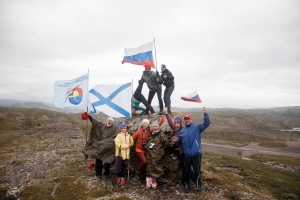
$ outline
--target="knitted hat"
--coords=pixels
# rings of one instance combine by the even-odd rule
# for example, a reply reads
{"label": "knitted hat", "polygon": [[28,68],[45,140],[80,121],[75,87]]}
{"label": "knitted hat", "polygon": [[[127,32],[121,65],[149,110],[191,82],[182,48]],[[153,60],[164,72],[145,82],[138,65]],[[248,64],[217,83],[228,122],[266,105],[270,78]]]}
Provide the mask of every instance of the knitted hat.
{"label": "knitted hat", "polygon": [[113,117],[108,117],[107,120],[111,120],[114,124],[114,121]]}
{"label": "knitted hat", "polygon": [[144,69],[151,69],[151,67],[147,65],[143,66],[146,68]]}
{"label": "knitted hat", "polygon": [[166,68],[166,66],[167,65],[163,64],[162,63],[161,68]]}
{"label": "knitted hat", "polygon": [[159,125],[157,121],[155,121],[152,123],[152,127],[156,126],[159,127]]}
{"label": "knitted hat", "polygon": [[122,129],[124,127],[128,128],[127,127],[127,125],[123,122],[124,123],[120,124],[120,128]]}
{"label": "knitted hat", "polygon": [[182,123],[181,118],[177,116],[174,121],[174,123],[178,123],[181,124]]}
{"label": "knitted hat", "polygon": [[149,124],[149,120],[148,119],[144,119],[142,122],[142,123],[147,122],[145,123]]}

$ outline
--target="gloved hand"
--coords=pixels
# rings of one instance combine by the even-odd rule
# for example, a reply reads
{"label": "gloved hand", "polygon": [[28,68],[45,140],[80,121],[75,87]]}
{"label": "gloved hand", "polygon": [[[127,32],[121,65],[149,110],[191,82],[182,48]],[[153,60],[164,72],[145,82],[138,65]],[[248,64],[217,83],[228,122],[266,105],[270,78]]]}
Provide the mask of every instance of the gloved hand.
{"label": "gloved hand", "polygon": [[156,71],[156,74],[159,78],[159,73],[160,72]]}
{"label": "gloved hand", "polygon": [[145,82],[143,80],[139,80],[138,83],[139,84],[143,84]]}

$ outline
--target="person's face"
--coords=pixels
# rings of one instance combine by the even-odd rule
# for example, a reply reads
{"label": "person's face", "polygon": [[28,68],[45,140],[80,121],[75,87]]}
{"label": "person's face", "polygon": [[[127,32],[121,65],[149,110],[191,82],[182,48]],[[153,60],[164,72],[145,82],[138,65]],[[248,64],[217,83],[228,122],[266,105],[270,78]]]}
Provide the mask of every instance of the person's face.
{"label": "person's face", "polygon": [[159,126],[153,126],[152,128],[154,132],[159,130]]}
{"label": "person's face", "polygon": [[151,68],[145,68],[145,70],[148,74],[149,73],[151,72]]}
{"label": "person's face", "polygon": [[163,71],[167,68],[161,68],[162,72]]}
{"label": "person's face", "polygon": [[114,122],[112,120],[108,119],[107,120],[107,127],[110,127]]}
{"label": "person's face", "polygon": [[126,133],[127,131],[127,127],[122,127],[121,130],[122,133]]}
{"label": "person's face", "polygon": [[150,125],[146,122],[143,122],[142,124],[143,128],[146,128]]}
{"label": "person's face", "polygon": [[176,128],[180,128],[180,123],[174,123],[174,127]]}
{"label": "person's face", "polygon": [[184,118],[185,125],[189,125],[190,124],[192,120],[189,118]]}

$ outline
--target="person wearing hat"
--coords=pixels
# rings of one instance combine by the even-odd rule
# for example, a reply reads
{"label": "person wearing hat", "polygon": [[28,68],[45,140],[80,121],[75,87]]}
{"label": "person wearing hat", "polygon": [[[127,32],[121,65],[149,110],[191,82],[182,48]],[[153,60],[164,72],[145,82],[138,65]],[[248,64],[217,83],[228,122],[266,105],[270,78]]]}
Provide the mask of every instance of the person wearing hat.
{"label": "person wearing hat", "polygon": [[[114,125],[114,120],[112,117],[108,117],[105,123],[99,122],[91,117],[88,113],[88,117],[92,124],[89,140],[81,152],[86,155],[96,159],[95,164],[95,170],[97,178],[102,179],[102,174],[107,179],[111,178],[110,172],[110,168],[111,164],[114,160],[115,154],[115,144],[114,140],[119,132],[119,126]],[[104,175],[102,173],[104,163]]]}
{"label": "person wearing hat", "polygon": [[[135,145],[135,151],[138,158],[140,162],[136,171],[136,179],[146,178],[145,177],[145,170],[146,162],[146,157],[145,152],[146,154],[145,145],[146,145],[148,141],[148,137],[151,132],[152,132],[152,128],[149,127],[149,123],[150,123],[148,119],[143,119],[141,126],[132,136],[133,139],[136,140]],[[164,117],[162,116],[159,122],[158,121],[159,125],[163,124],[164,120]]]}
{"label": "person wearing hat", "polygon": [[[158,73],[158,72],[151,71],[151,67],[146,65],[145,66],[145,72],[144,70],[140,80],[146,83],[149,89],[148,98],[148,102],[151,106],[151,103],[153,99],[155,94],[157,93],[157,96],[159,104],[160,113],[162,116],[163,112],[163,107],[162,93],[162,89],[161,85],[163,82],[161,78]],[[149,114],[149,110],[150,109],[146,108],[145,114]]]}
{"label": "person wearing hat", "polygon": [[161,67],[161,77],[163,81],[163,84],[165,87],[163,99],[166,107],[168,108],[168,111],[171,115],[171,96],[173,92],[175,87],[174,82],[174,77],[172,73],[167,69],[165,64],[162,64]]}
{"label": "person wearing hat", "polygon": [[201,138],[201,134],[210,124],[210,120],[207,111],[206,107],[203,107],[204,118],[204,122],[201,124],[192,124],[192,116],[189,114],[184,115],[184,119],[185,127],[179,132],[178,137],[173,136],[171,141],[178,145],[182,144],[184,150],[185,156],[185,193],[189,192],[191,187],[190,180],[190,175],[191,167],[193,168],[197,191],[202,191],[202,182],[201,184],[202,178],[201,169],[202,151]]}
{"label": "person wearing hat", "polygon": [[142,102],[145,106],[151,113],[151,114],[155,114],[155,112],[153,108],[148,102],[145,98],[143,94],[142,93],[142,89],[144,82],[145,81],[139,80],[138,83],[139,84],[134,93],[131,100],[132,114],[132,116],[136,115],[136,111],[141,110],[141,115],[144,114],[144,113],[146,109],[138,105]]}
{"label": "person wearing hat", "polygon": [[165,115],[168,123],[172,131],[171,131],[169,136],[170,144],[169,148],[170,152],[176,156],[175,158],[176,160],[177,156],[180,162],[181,176],[181,184],[185,185],[184,184],[185,180],[184,179],[184,175],[185,171],[184,162],[185,157],[183,147],[182,145],[179,145],[179,147],[173,144],[172,140],[170,139],[173,137],[178,137],[178,135],[182,128],[182,121],[180,117],[179,116],[175,117],[174,122],[173,121],[171,118],[170,114],[168,113],[168,109],[166,106],[165,111]]}
{"label": "person wearing hat", "polygon": [[131,136],[128,132],[128,126],[124,123],[123,122],[120,126],[121,131],[116,137],[114,140],[115,142],[115,156],[121,156],[122,160],[122,170],[118,175],[119,178],[125,178],[125,174],[127,166],[129,161],[130,155],[130,147],[133,146],[134,142],[132,137]]}
{"label": "person wearing hat", "polygon": [[146,147],[146,156],[147,160],[146,173],[146,189],[150,189],[152,187],[153,189],[157,189],[157,179],[162,177],[164,174],[163,166],[164,164],[164,155],[165,151],[164,150],[169,144],[169,142],[167,136],[160,130],[160,126],[158,122],[156,122],[156,121],[152,123],[152,128],[153,128],[150,134],[149,133],[149,138]]}

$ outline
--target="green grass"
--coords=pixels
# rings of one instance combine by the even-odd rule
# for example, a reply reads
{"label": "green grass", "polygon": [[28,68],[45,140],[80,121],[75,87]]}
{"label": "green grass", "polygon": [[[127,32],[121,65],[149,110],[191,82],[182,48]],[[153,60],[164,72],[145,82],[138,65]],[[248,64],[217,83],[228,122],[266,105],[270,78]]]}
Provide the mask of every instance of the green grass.
{"label": "green grass", "polygon": [[[264,191],[279,199],[289,199],[292,195],[300,199],[299,181],[300,183],[300,174],[298,173],[288,171],[275,168],[260,162],[248,161],[243,160],[239,157],[235,156],[230,156],[217,154],[209,152],[205,152],[203,157],[203,161],[210,163],[203,166],[203,169],[213,172],[215,177],[218,177],[219,181],[214,181],[221,183],[222,186],[226,188],[229,193],[230,194],[226,194],[228,198],[233,199],[239,199],[238,192],[236,191],[246,191],[244,192],[254,191],[257,193]],[[291,158],[281,159],[280,155],[279,157],[270,156],[270,158],[261,156],[262,155],[251,156],[257,161],[262,161],[263,159],[266,161],[276,161],[287,164],[292,165],[299,165],[299,159],[297,158],[293,159]],[[239,171],[238,175],[242,177],[241,179],[237,176],[232,176],[232,172],[224,170],[224,168],[229,168],[238,169]],[[242,183],[240,185],[236,183]]]}
{"label": "green grass", "polygon": [[260,142],[259,145],[265,147],[269,148],[280,147],[287,147],[286,143],[281,142],[277,142],[273,141],[275,142]]}

